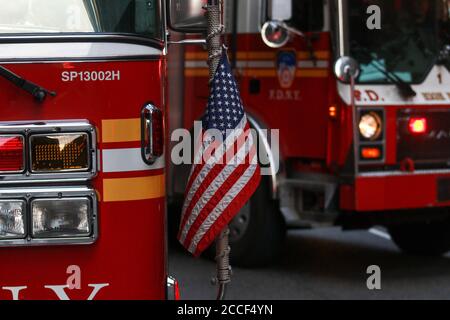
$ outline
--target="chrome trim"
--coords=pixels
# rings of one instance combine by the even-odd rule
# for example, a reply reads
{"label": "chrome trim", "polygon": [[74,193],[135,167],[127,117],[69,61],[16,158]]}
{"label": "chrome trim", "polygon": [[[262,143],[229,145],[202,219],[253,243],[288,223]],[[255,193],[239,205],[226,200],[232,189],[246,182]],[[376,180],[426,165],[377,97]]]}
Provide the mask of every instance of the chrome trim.
{"label": "chrome trim", "polygon": [[[268,18],[269,18],[267,13],[268,11],[268,0],[261,1],[259,16],[258,27],[259,34],[260,32],[261,34],[262,27],[265,22],[269,20]],[[235,19],[238,17],[234,17]]]}
{"label": "chrome trim", "polygon": [[0,132],[0,138],[9,137],[19,137],[19,135],[22,139],[23,147],[22,158],[22,162],[23,170],[13,171],[1,171],[0,169],[0,175],[3,174],[21,174],[25,171],[26,165],[25,161],[26,151],[26,140],[24,135],[22,134],[1,134]]}
{"label": "chrome trim", "polygon": [[348,26],[348,22],[346,20],[346,11],[348,8],[348,4],[347,0],[337,0],[338,2],[338,31],[339,29],[338,36],[338,42],[339,56],[345,56],[347,55],[348,47],[346,40]]}
{"label": "chrome trim", "polygon": [[427,170],[416,170],[412,172],[394,171],[384,171],[372,172],[360,173],[359,177],[380,177],[397,176],[401,177],[402,176],[407,176],[428,175],[450,175],[450,169],[431,169]]}
{"label": "chrome trim", "polygon": [[184,40],[173,41],[169,41],[168,44],[169,45],[198,45],[205,46],[206,44],[206,39],[182,39]]}
{"label": "chrome trim", "polygon": [[[387,139],[386,141],[387,134],[387,130],[386,111],[384,107],[357,107],[357,116],[358,122],[356,126],[357,130],[358,138],[358,165],[382,164],[386,162],[386,149]],[[359,123],[361,120],[361,114],[367,112],[371,111],[378,112],[382,112],[382,130],[383,140],[373,141],[361,139],[361,133],[359,129]],[[382,146],[383,157],[377,160],[365,160],[361,158],[361,148],[365,146]]]}
{"label": "chrome trim", "polygon": [[106,42],[111,41],[129,43],[136,43],[159,44],[160,49],[164,43],[161,39],[145,37],[132,34],[96,33],[67,33],[63,34],[53,33],[47,34],[4,34],[0,35],[0,43],[18,43],[51,42],[79,42],[87,40],[95,42],[101,41]]}
{"label": "chrome trim", "polygon": [[[97,174],[98,169],[97,154],[97,140],[95,127],[86,120],[69,120],[67,121],[32,121],[10,122],[0,122],[0,135],[5,134],[22,134],[25,138],[25,144],[28,149],[25,154],[28,158],[25,162],[25,171],[20,174],[0,174],[0,185],[7,183],[31,183],[52,182],[65,181],[63,182],[76,181],[86,181],[94,178]],[[43,173],[35,173],[31,172],[31,149],[29,145],[30,136],[37,134],[63,134],[65,133],[84,133],[88,134],[89,151],[90,153],[89,159],[90,165],[88,170],[84,172],[69,172]]]}
{"label": "chrome trim", "polygon": [[[247,112],[247,118],[251,127],[255,129],[258,133],[259,137],[259,141],[261,141],[262,142],[269,159],[270,165],[271,176],[272,188],[272,199],[276,199],[278,195],[278,177],[277,173],[275,169],[275,161],[274,156],[272,153],[272,151],[267,139],[264,134],[260,133],[263,129],[263,127],[258,123],[256,119],[249,114]],[[280,156],[281,158],[281,153]]]}
{"label": "chrome trim", "polygon": [[[0,240],[0,247],[12,247],[35,246],[66,245],[87,245],[95,243],[98,238],[99,229],[98,222],[98,200],[95,190],[85,187],[65,187],[57,188],[43,187],[41,188],[14,188],[0,189],[0,200],[20,199],[26,201],[26,214],[27,236],[23,239],[10,239]],[[69,198],[80,198],[78,197],[90,198],[92,207],[91,218],[91,235],[87,237],[57,238],[32,238],[31,227],[32,216],[31,207],[31,201],[36,199]]]}
{"label": "chrome trim", "polygon": [[330,1],[333,1],[331,0],[324,0],[324,13],[323,11],[324,19],[323,32],[330,32],[332,29],[331,25],[330,6]]}
{"label": "chrome trim", "polygon": [[[148,165],[152,165],[164,154],[155,154],[153,143],[153,119],[155,115],[159,115],[164,123],[162,111],[151,103],[147,103],[143,108],[141,114],[141,150],[142,160]],[[148,145],[148,149],[146,143],[146,136],[147,132],[149,138]],[[164,128],[162,133],[164,136]],[[162,127],[164,125],[162,122]]]}
{"label": "chrome trim", "polygon": [[162,29],[163,47],[163,56],[167,56],[168,54],[168,38],[170,34],[168,29],[168,25],[167,20],[168,22],[167,3],[164,1],[159,1],[160,14],[162,18],[160,19],[163,25]]}

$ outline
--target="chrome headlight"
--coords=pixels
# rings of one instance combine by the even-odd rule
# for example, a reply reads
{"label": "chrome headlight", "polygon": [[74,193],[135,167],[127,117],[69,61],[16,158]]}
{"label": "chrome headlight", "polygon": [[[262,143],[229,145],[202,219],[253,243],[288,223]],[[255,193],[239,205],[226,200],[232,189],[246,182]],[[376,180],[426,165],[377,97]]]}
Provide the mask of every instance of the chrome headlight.
{"label": "chrome headlight", "polygon": [[32,221],[32,234],[33,238],[61,238],[84,237],[89,236],[91,232],[92,219],[91,214],[91,201],[87,198],[71,198],[67,199],[39,199],[31,201]]}
{"label": "chrome headlight", "polygon": [[20,239],[25,238],[26,234],[25,219],[25,212],[26,208],[25,201],[19,200],[0,200],[0,239]]}
{"label": "chrome headlight", "polygon": [[359,130],[362,137],[369,140],[375,140],[379,138],[381,136],[382,132],[382,121],[379,115],[374,112],[370,112],[361,116],[359,124]]}
{"label": "chrome headlight", "polygon": [[77,245],[92,244],[98,239],[98,202],[96,192],[92,189],[84,187],[73,187],[67,188],[62,187],[58,188],[14,188],[0,189],[0,247],[48,245]]}

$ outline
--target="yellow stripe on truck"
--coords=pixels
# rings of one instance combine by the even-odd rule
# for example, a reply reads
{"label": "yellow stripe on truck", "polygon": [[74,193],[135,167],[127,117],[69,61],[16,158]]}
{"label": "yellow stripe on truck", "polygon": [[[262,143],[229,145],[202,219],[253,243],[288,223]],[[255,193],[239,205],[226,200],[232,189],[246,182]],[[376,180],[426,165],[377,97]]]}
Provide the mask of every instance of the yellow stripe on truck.
{"label": "yellow stripe on truck", "polygon": [[209,77],[209,71],[208,69],[192,68],[186,68],[184,73],[185,75],[185,77]]}
{"label": "yellow stripe on truck", "polygon": [[106,202],[129,201],[146,200],[165,197],[165,174],[161,175],[145,177],[129,178],[105,179],[103,181],[103,201]]}
{"label": "yellow stripe on truck", "polygon": [[133,118],[131,119],[102,120],[102,142],[105,143],[130,142],[141,141],[141,137],[140,118]]}
{"label": "yellow stripe on truck", "polygon": [[[272,60],[276,59],[278,51],[251,51],[249,52],[243,51],[237,53],[237,60],[266,60],[270,59]],[[185,59],[187,60],[206,61],[208,56],[207,52],[185,52]],[[315,59],[330,59],[330,51],[319,50],[314,52]],[[311,53],[307,51],[297,51],[297,60],[311,60]]]}
{"label": "yellow stripe on truck", "polygon": [[[296,74],[296,78],[325,78],[329,76],[329,72],[328,69],[297,69]],[[273,69],[244,69],[243,71],[244,75],[248,77],[271,78],[277,78],[277,70]],[[191,68],[189,69],[185,69],[185,77],[204,77],[208,76],[208,69]]]}

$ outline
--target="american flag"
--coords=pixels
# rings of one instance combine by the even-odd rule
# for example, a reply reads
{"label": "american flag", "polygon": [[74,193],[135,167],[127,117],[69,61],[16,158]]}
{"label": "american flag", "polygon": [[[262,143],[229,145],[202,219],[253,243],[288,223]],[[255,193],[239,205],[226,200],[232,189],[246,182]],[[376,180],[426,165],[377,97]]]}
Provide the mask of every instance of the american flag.
{"label": "american flag", "polygon": [[194,161],[189,178],[186,190],[178,239],[183,246],[195,256],[199,256],[214,240],[251,197],[258,186],[260,181],[260,169],[257,159],[256,149],[236,82],[232,73],[225,50],[221,58],[212,83],[206,112],[202,120],[202,134],[198,138],[194,154]]}

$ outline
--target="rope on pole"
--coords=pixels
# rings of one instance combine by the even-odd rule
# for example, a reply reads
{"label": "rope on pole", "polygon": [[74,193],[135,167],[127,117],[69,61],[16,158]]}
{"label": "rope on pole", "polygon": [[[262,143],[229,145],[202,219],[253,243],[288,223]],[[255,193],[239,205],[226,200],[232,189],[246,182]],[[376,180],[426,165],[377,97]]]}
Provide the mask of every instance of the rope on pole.
{"label": "rope on pole", "polygon": [[221,37],[225,27],[221,23],[221,15],[220,0],[208,0],[207,11],[207,18],[208,22],[207,31],[208,34],[206,39],[207,43],[208,51],[208,59],[210,83],[213,79],[219,63],[222,52],[222,41]]}

